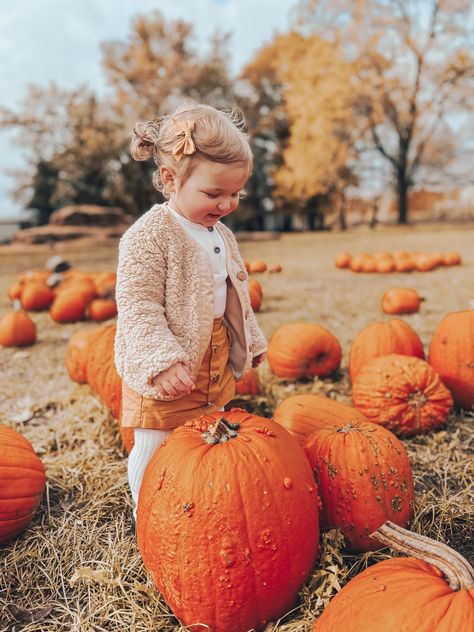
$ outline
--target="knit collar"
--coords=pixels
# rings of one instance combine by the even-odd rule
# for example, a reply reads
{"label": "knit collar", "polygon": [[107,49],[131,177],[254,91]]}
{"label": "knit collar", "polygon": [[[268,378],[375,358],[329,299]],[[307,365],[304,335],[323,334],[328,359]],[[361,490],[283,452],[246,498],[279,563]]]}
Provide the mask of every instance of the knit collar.
{"label": "knit collar", "polygon": [[173,208],[169,202],[164,203],[168,209],[172,214],[181,224],[186,225],[196,230],[205,231],[209,230],[204,226],[198,223],[193,222],[179,213]]}

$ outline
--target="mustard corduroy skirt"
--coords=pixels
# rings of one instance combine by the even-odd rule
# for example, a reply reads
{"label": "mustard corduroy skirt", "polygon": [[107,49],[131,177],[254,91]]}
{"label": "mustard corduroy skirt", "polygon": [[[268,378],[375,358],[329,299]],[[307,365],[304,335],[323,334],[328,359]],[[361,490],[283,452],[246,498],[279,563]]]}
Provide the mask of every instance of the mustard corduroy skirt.
{"label": "mustard corduroy skirt", "polygon": [[221,408],[233,398],[235,393],[235,379],[228,363],[229,355],[229,340],[227,327],[224,325],[222,317],[214,320],[210,342],[203,358],[195,383],[195,388],[190,394],[171,400],[161,400],[143,396],[132,389],[122,381],[122,426],[154,429],[171,429],[183,424],[189,420],[215,411]]}

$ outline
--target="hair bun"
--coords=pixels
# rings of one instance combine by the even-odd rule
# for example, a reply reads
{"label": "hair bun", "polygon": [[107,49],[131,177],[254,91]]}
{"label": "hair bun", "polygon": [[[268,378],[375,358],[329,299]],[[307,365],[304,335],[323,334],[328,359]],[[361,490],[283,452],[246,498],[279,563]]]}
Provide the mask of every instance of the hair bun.
{"label": "hair bun", "polygon": [[138,161],[143,161],[148,160],[154,156],[158,139],[161,120],[157,120],[155,121],[148,121],[144,123],[137,123],[133,129],[130,152],[133,158]]}

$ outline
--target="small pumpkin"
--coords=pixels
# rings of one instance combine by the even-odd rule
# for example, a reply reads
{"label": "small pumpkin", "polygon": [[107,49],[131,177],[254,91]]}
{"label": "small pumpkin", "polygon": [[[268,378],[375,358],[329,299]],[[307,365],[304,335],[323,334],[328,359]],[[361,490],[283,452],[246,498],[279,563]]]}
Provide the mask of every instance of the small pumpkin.
{"label": "small pumpkin", "polygon": [[63,323],[80,321],[85,319],[87,306],[95,294],[95,290],[91,293],[86,289],[84,291],[80,288],[70,286],[67,290],[63,290],[59,292],[50,308],[50,315],[56,322]]}
{"label": "small pumpkin", "polygon": [[249,293],[252,310],[257,313],[260,309],[263,297],[263,291],[261,285],[258,281],[254,279],[249,279]]}
{"label": "small pumpkin", "polygon": [[243,395],[258,395],[260,392],[260,386],[257,371],[254,369],[250,369],[236,382],[235,389],[236,394]]}
{"label": "small pumpkin", "polygon": [[28,440],[15,430],[0,423],[0,543],[7,541],[22,532],[31,521],[36,511],[44,492],[46,479],[44,466]]}
{"label": "small pumpkin", "polygon": [[21,310],[20,302],[16,300],[13,305],[13,309],[5,314],[0,321],[0,345],[7,347],[18,347],[31,345],[36,341],[37,335],[36,325],[29,315],[25,312]]}
{"label": "small pumpkin", "polygon": [[352,258],[350,254],[346,252],[341,252],[336,255],[336,256],[334,260],[335,266],[340,269],[345,269],[349,267],[350,267],[351,262]]}
{"label": "small pumpkin", "polygon": [[430,364],[439,374],[443,382],[450,390],[456,406],[468,410],[474,408],[474,310],[464,310],[464,311],[448,313],[441,321],[435,330],[430,343],[428,360]]}
{"label": "small pumpkin", "polygon": [[144,564],[163,597],[184,626],[199,622],[214,632],[235,632],[253,629],[262,631],[269,622],[277,619],[294,605],[299,589],[308,577],[316,561],[319,547],[319,498],[311,469],[302,449],[283,427],[270,420],[236,409],[224,413],[218,412],[190,421],[176,429],[155,452],[146,469],[138,500],[137,529],[138,544]]}
{"label": "small pumpkin", "polygon": [[261,260],[259,260],[255,261],[249,262],[249,268],[248,272],[251,273],[262,273],[266,271],[267,269],[267,265],[265,261]]}
{"label": "small pumpkin", "polygon": [[397,526],[388,521],[372,535],[382,543],[411,556],[406,558],[398,557],[382,561],[367,568],[350,580],[332,600],[313,625],[312,632],[455,632],[474,630],[474,570],[461,555],[446,545]]}
{"label": "small pumpkin", "polygon": [[316,323],[298,322],[284,324],[274,332],[270,338],[268,346],[267,357],[271,370],[277,377],[284,378],[323,377],[331,374],[339,368],[342,354],[341,347],[335,336],[327,329]]}
{"label": "small pumpkin", "polygon": [[279,264],[274,264],[268,268],[268,272],[271,273],[280,273],[282,270],[282,266]]}
{"label": "small pumpkin", "polygon": [[376,272],[384,274],[393,272],[395,269],[395,263],[392,257],[384,257],[377,258],[376,263]]}
{"label": "small pumpkin", "polygon": [[451,253],[445,253],[441,255],[442,261],[442,265],[449,266],[453,266],[462,264],[461,263],[461,256],[457,253],[453,252]]}
{"label": "small pumpkin", "polygon": [[414,491],[413,476],[407,453],[403,445],[391,432],[379,425],[365,421],[360,421],[331,425],[322,423],[307,439],[304,450],[314,472],[322,503],[320,526],[327,529],[338,528],[344,534],[347,546],[352,551],[368,551],[380,548],[380,544],[370,538],[370,534],[388,520],[403,527],[407,525],[412,515]]}
{"label": "small pumpkin", "polygon": [[305,444],[310,434],[320,427],[354,424],[360,421],[367,421],[364,415],[353,407],[328,397],[311,393],[301,393],[286,398],[275,409],[273,419],[285,427],[301,445]]}
{"label": "small pumpkin", "polygon": [[354,404],[370,421],[383,425],[397,435],[407,437],[430,431],[444,424],[453,403],[451,395],[435,370],[426,362],[419,358],[395,354],[374,358],[362,367],[353,384],[352,397]]}
{"label": "small pumpkin", "polygon": [[388,314],[406,314],[418,312],[423,299],[421,298],[416,290],[409,288],[391,288],[384,293],[381,300],[381,307],[382,311]]}
{"label": "small pumpkin", "polygon": [[89,319],[91,320],[99,322],[111,319],[117,317],[117,305],[114,299],[98,298],[92,300],[88,305],[87,311]]}
{"label": "small pumpkin", "polygon": [[37,282],[29,282],[25,284],[21,293],[21,304],[24,310],[29,311],[40,311],[49,309],[55,297],[53,290],[45,284]]}
{"label": "small pumpkin", "polygon": [[377,322],[368,325],[358,332],[351,345],[349,356],[349,367],[350,378],[353,383],[363,365],[373,358],[394,353],[413,356],[424,359],[423,345],[417,334],[411,326],[400,318],[393,318],[386,322]]}

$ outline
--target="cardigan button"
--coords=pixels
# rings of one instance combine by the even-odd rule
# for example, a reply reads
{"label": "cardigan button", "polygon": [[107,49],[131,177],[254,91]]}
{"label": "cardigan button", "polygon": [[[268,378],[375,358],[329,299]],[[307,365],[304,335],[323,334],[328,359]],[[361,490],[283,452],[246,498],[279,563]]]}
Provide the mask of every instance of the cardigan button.
{"label": "cardigan button", "polygon": [[214,252],[217,254],[219,254],[221,249],[219,249],[221,248],[217,246],[215,247],[214,248]]}
{"label": "cardigan button", "polygon": [[247,276],[246,272],[242,271],[240,271],[237,273],[237,277],[240,281],[244,281],[247,277]]}
{"label": "cardigan button", "polygon": [[211,232],[215,229],[211,226],[212,227],[208,227],[208,231]]}

